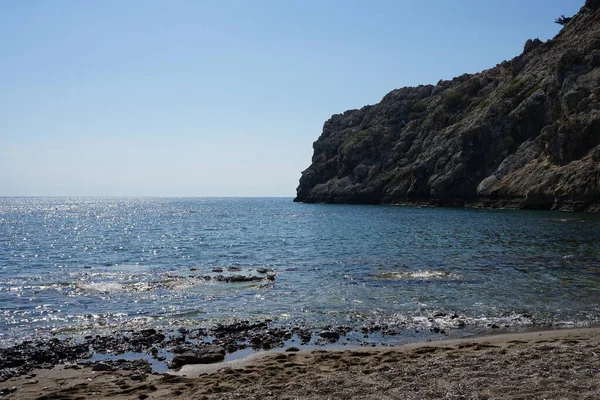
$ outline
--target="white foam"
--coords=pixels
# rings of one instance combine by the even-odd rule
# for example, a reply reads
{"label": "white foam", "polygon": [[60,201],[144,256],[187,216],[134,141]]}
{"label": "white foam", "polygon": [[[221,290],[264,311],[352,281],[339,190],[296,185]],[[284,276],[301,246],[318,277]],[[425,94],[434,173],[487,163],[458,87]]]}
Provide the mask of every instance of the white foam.
{"label": "white foam", "polygon": [[418,270],[416,271],[412,271],[392,273],[383,273],[378,275],[379,277],[384,278],[392,279],[409,280],[454,280],[458,279],[458,276],[454,274],[447,271],[425,270]]}
{"label": "white foam", "polygon": [[115,282],[92,282],[88,283],[79,283],[78,286],[81,289],[94,292],[109,293],[114,292],[118,292],[123,291],[123,285],[119,283]]}

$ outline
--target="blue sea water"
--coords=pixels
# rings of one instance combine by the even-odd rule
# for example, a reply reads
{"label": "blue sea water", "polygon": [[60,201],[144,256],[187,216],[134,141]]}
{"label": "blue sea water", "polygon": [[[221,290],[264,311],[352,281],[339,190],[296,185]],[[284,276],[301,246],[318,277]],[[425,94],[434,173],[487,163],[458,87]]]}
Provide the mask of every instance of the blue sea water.
{"label": "blue sea water", "polygon": [[[240,319],[257,320],[272,319],[276,324],[313,326],[344,325],[355,327],[384,323],[398,332],[399,338],[436,327],[457,336],[499,328],[509,329],[596,324],[600,319],[600,216],[595,214],[524,211],[345,205],[297,204],[286,198],[0,198],[0,345],[5,346],[24,339],[54,335],[75,336],[121,329],[207,327]],[[264,276],[257,269],[270,268],[276,279],[237,283],[215,281],[217,275]],[[224,273],[212,271],[223,267]]]}

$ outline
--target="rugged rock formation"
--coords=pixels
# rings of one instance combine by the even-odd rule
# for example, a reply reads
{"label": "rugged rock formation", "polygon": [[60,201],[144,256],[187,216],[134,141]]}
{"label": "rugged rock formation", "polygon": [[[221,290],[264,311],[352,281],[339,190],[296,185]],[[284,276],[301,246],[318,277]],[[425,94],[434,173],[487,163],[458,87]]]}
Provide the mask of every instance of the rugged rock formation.
{"label": "rugged rock formation", "polygon": [[409,202],[442,205],[474,204],[482,206],[600,211],[600,0],[589,0],[555,38],[544,43],[537,39],[527,41],[522,54],[493,68],[473,75],[467,74],[432,85],[402,88],[388,93],[378,104],[332,116],[324,125],[322,134],[314,144],[313,164],[302,173],[295,201],[307,202],[388,204]]}

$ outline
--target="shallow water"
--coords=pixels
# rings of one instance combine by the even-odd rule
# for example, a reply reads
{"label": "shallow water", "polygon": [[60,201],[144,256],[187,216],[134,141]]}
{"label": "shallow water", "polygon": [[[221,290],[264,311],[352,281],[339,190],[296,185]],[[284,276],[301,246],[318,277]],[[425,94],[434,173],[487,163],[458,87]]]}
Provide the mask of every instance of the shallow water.
{"label": "shallow water", "polygon": [[[254,320],[272,319],[278,324],[313,326],[387,324],[403,337],[438,326],[450,334],[487,330],[492,325],[512,329],[536,326],[566,326],[596,324],[600,316],[600,216],[593,214],[523,211],[372,206],[296,204],[287,198],[187,199],[0,198],[0,344],[5,345],[17,340],[54,334],[75,335],[142,327],[206,327],[240,318]],[[263,277],[258,268],[270,268],[276,279],[241,283],[217,282],[215,277],[237,275]],[[238,267],[240,271],[228,271],[227,267]]]}

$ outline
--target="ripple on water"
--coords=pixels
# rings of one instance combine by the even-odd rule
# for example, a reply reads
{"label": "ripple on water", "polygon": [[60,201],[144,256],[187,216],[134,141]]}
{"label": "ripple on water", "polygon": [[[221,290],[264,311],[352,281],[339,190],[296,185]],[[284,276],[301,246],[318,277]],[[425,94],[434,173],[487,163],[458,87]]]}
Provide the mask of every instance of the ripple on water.
{"label": "ripple on water", "polygon": [[[287,199],[0,199],[0,340],[35,336],[53,329],[59,332],[138,326],[206,325],[236,319],[280,318],[292,323],[326,326],[333,323],[359,325],[372,321],[396,325],[405,330],[462,329],[463,324],[475,327],[594,323],[600,314],[600,217],[596,215],[488,210],[474,210],[296,204]],[[218,274],[260,275],[262,268],[272,269],[277,275],[274,281],[224,282],[213,279]]]}

